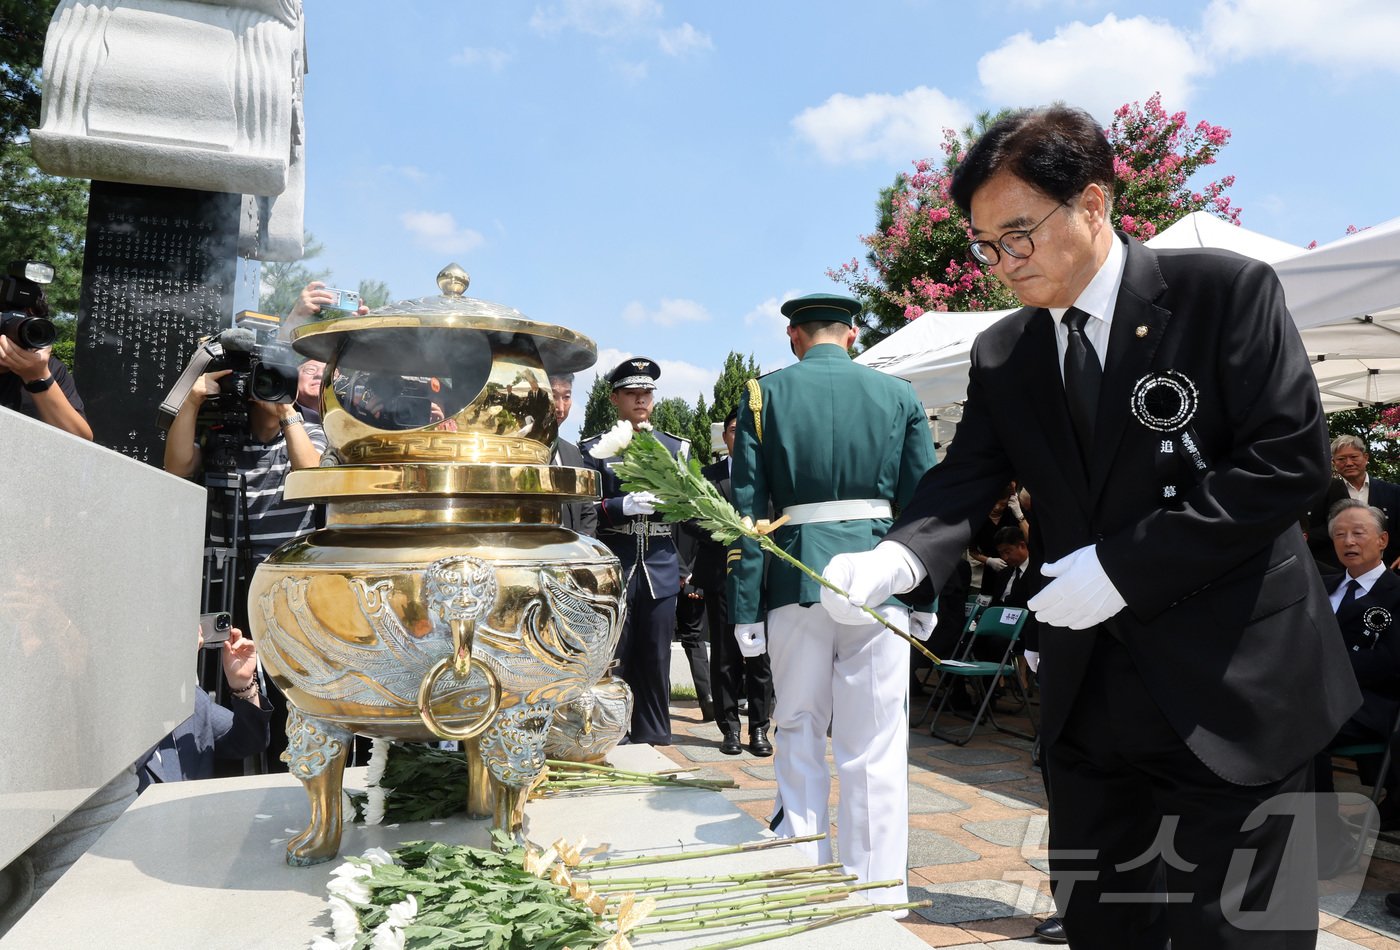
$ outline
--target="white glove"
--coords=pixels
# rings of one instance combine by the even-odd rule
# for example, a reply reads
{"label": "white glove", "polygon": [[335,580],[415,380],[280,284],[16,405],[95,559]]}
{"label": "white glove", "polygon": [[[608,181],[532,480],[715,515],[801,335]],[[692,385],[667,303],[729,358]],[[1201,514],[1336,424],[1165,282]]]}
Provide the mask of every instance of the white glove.
{"label": "white glove", "polygon": [[912,590],[926,575],[922,565],[905,546],[893,541],[883,541],[869,552],[839,554],[832,559],[823,573],[824,580],[847,592],[850,598],[844,598],[823,586],[821,593],[821,605],[835,621],[847,624],[861,624],[873,621],[860,607],[880,605],[892,595]]}
{"label": "white glove", "polygon": [[659,498],[651,492],[634,492],[623,497],[622,507],[624,515],[628,516],[645,515],[655,514],[656,507],[660,502]]}
{"label": "white glove", "polygon": [[1040,655],[1038,651],[1025,650],[1024,653],[1025,662],[1032,673],[1037,673],[1040,660]]}
{"label": "white glove", "polygon": [[1004,571],[1008,566],[1007,562],[1003,559],[998,557],[988,557],[984,562],[984,569],[994,571]]}
{"label": "white glove", "polygon": [[912,637],[921,642],[927,642],[937,624],[937,616],[931,612],[913,611],[909,615],[909,627],[908,631]]}
{"label": "white glove", "polygon": [[1089,628],[1117,614],[1126,606],[1126,602],[1103,570],[1094,546],[1086,546],[1055,562],[1041,566],[1042,575],[1054,579],[1027,603],[1040,622],[1053,626],[1075,629]]}
{"label": "white glove", "polygon": [[735,636],[742,656],[750,658],[763,654],[766,649],[766,642],[765,623],[758,623],[735,624]]}
{"label": "white glove", "polygon": [[1024,519],[1024,516],[1019,497],[1019,492],[1011,495],[1008,501],[1008,508],[1016,518],[1019,521]]}

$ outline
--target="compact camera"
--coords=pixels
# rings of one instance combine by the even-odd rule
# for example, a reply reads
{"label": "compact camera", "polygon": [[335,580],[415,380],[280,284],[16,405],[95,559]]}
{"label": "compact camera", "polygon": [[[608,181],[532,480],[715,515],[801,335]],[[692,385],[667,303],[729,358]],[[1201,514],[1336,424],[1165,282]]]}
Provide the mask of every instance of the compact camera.
{"label": "compact camera", "polygon": [[10,264],[4,276],[0,278],[0,317],[0,334],[7,337],[20,346],[30,350],[36,350],[52,345],[57,336],[54,324],[47,317],[31,315],[25,311],[43,301],[42,286],[52,282],[55,270],[50,264],[34,261],[18,261]]}

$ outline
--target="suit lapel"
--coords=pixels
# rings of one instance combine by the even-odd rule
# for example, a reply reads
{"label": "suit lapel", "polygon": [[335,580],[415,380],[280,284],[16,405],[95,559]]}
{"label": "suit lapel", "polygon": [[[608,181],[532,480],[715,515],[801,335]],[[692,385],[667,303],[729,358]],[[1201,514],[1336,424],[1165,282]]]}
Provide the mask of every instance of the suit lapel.
{"label": "suit lapel", "polygon": [[1105,370],[1096,417],[1094,447],[1090,455],[1090,500],[1096,500],[1106,485],[1130,412],[1130,401],[1134,386],[1148,371],[1171,316],[1171,312],[1152,303],[1166,288],[1153,254],[1130,239],[1126,247],[1125,270],[1114,310]]}
{"label": "suit lapel", "polygon": [[1078,441],[1071,422],[1061,374],[1053,319],[1047,310],[1039,309],[1030,315],[1025,327],[1017,376],[1028,383],[1026,391],[1033,396],[1028,400],[1040,423],[1040,428],[1060,471],[1066,474],[1065,482],[1074,488],[1074,495],[1085,515],[1089,514],[1089,501],[1083,463],[1078,450]]}

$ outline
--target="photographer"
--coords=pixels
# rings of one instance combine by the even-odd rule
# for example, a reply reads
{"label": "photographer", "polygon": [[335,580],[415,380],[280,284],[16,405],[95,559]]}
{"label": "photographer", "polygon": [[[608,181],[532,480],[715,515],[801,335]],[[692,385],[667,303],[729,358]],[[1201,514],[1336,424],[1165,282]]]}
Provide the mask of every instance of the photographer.
{"label": "photographer", "polygon": [[[83,413],[83,404],[76,387],[64,364],[51,355],[51,345],[30,349],[7,332],[0,335],[0,406],[17,411],[89,441],[93,440],[92,431]],[[33,301],[19,310],[6,312],[48,321],[50,310],[42,286],[25,280],[24,295]],[[18,282],[24,278],[10,277],[9,281]]]}

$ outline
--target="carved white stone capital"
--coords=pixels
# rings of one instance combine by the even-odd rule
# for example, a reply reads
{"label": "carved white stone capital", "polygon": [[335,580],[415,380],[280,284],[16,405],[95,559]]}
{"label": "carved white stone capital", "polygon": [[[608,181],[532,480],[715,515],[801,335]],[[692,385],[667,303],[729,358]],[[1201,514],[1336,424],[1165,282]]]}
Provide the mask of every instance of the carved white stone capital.
{"label": "carved white stone capital", "polygon": [[[45,50],[42,122],[30,135],[36,161],[49,174],[265,196],[282,195],[296,176],[290,170],[301,154],[301,91],[304,39],[300,0],[62,0],[51,21]],[[300,209],[300,195],[289,203]]]}

